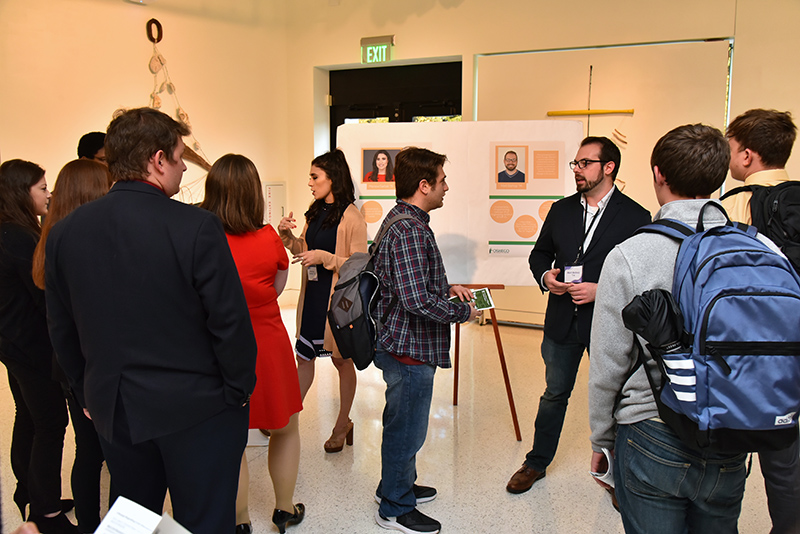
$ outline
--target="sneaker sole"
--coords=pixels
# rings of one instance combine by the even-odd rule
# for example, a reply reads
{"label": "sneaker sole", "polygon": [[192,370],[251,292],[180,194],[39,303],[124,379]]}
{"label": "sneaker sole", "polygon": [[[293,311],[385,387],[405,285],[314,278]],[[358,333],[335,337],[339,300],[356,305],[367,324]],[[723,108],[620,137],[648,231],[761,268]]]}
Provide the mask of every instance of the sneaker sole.
{"label": "sneaker sole", "polygon": [[379,511],[375,511],[375,522],[381,527],[388,530],[395,530],[403,532],[407,534],[439,534],[440,529],[429,531],[422,531],[412,530],[403,526],[395,521],[392,521],[382,518]]}

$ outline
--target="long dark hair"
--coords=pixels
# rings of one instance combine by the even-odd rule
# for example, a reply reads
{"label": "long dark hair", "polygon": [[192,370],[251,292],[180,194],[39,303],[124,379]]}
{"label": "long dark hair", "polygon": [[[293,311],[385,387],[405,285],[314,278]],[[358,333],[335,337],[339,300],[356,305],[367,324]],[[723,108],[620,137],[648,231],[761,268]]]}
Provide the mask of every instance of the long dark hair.
{"label": "long dark hair", "polygon": [[16,224],[28,230],[38,237],[42,231],[35,212],[30,190],[44,176],[45,172],[40,166],[32,162],[16,159],[5,161],[0,167],[0,225],[7,223]]}
{"label": "long dark hair", "polygon": [[32,273],[34,282],[39,288],[44,289],[45,283],[45,244],[51,228],[57,223],[78,207],[105,195],[109,189],[109,173],[107,167],[100,162],[90,159],[79,159],[68,162],[59,172],[51,199],[47,216],[41,230],[41,237],[34,252]]}
{"label": "long dark hair", "polygon": [[[355,190],[350,169],[343,152],[338,148],[314,158],[310,164],[323,170],[332,183],[331,188],[334,199],[332,207],[322,224],[323,228],[334,227],[338,225],[347,207],[355,201]],[[314,201],[305,213],[306,221],[311,222],[321,213],[325,203],[325,199],[319,199]]]}
{"label": "long dark hair", "polygon": [[387,166],[385,170],[386,181],[393,181],[393,174],[394,174],[392,158],[388,151],[382,149],[376,151],[373,157],[372,164],[372,172],[369,177],[369,181],[378,181],[378,177],[379,173],[377,165],[377,159],[378,155],[382,154],[387,157]]}
{"label": "long dark hair", "polygon": [[227,154],[218,159],[212,166],[206,179],[204,199],[200,206],[218,216],[221,220],[226,233],[233,235],[238,235],[257,230],[264,226],[264,200],[259,175],[253,162],[244,156],[235,154]]}

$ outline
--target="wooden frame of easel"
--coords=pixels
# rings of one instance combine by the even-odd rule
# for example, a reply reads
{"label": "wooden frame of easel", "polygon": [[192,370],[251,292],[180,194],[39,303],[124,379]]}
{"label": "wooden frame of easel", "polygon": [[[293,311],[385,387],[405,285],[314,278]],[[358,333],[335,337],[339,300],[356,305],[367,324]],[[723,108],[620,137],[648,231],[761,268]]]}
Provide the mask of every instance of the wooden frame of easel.
{"label": "wooden frame of easel", "polygon": [[[493,308],[489,310],[497,348],[502,371],[511,414],[517,441],[522,441],[516,410],[500,335],[495,310]],[[459,353],[460,351],[460,324],[456,322],[455,329],[454,372],[453,405],[458,406]],[[502,290],[506,286],[499,284],[492,284],[488,285],[480,284],[463,284],[463,287],[470,289],[478,289],[485,288],[489,290]]]}

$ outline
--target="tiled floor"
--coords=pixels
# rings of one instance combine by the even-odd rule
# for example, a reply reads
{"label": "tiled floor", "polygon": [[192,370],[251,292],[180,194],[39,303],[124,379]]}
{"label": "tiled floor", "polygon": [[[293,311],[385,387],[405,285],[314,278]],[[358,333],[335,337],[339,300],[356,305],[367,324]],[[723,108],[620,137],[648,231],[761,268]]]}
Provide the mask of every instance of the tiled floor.
{"label": "tiled floor", "polygon": [[[522,496],[506,493],[504,484],[521,464],[532,440],[532,425],[539,397],[543,390],[543,366],[539,353],[541,330],[504,326],[501,332],[524,441],[515,439],[491,326],[472,324],[462,327],[462,356],[458,407],[452,405],[453,370],[438,370],[427,440],[417,459],[419,483],[436,486],[440,494],[435,501],[420,506],[420,510],[442,522],[444,533],[623,533],[621,522],[604,491],[595,484],[588,473],[590,455],[587,410],[587,387],[588,361],[584,359],[569,409],[558,453],[545,478]],[[315,381],[301,414],[302,455],[295,500],[306,503],[307,511],[305,522],[286,531],[290,533],[384,533],[373,521],[377,506],[372,498],[380,474],[381,417],[384,387],[379,371],[373,367],[359,373],[359,384],[352,416],[355,426],[355,444],[336,454],[325,454],[322,445],[329,435],[338,406],[335,400],[338,386],[332,363],[319,361]],[[251,478],[250,510],[256,534],[278,532],[271,522],[274,499],[266,463],[267,447],[252,446],[247,449]],[[8,455],[14,407],[5,379],[0,380],[0,472],[2,476],[2,512],[4,532],[11,532],[20,522],[11,497],[14,486]],[[756,460],[747,485],[739,531],[743,534],[767,533],[769,529],[763,486]],[[74,447],[71,433],[68,429],[63,482],[64,495],[70,495],[68,477]],[[286,309],[283,316],[290,334],[294,332],[294,309]],[[107,492],[107,474],[103,482]]]}

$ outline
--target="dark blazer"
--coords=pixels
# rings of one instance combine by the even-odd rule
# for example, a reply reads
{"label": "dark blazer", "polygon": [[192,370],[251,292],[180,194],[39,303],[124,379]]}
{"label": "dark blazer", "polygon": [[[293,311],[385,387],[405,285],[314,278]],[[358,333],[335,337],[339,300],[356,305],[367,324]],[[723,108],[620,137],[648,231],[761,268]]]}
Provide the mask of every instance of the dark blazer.
{"label": "dark blazer", "polygon": [[53,227],[46,245],[46,296],[49,327],[54,350],[82,406],[88,408],[99,434],[111,443],[116,401],[120,398],[129,422],[131,439],[136,443],[182,430],[208,419],[229,406],[240,406],[248,400],[255,384],[256,343],[243,291],[219,218],[204,210],[169,199],[161,190],[145,182],[117,182],[106,196],[81,207]]}
{"label": "dark blazer", "polygon": [[[553,204],[544,222],[539,237],[529,258],[530,268],[537,283],[541,284],[544,273],[553,268],[562,269],[556,280],[564,282],[564,266],[575,262],[585,232],[582,227],[583,219],[583,208],[580,201],[581,193],[576,193]],[[615,188],[597,224],[595,231],[582,259],[584,282],[597,282],[605,257],[615,246],[628,238],[641,226],[650,222],[650,212]],[[549,295],[545,319],[545,334],[556,342],[564,340],[568,333],[575,306],[569,294]],[[577,306],[578,334],[588,348],[594,303]],[[543,292],[547,289],[541,286]]]}
{"label": "dark blazer", "polygon": [[32,277],[32,258],[39,237],[23,227],[13,223],[1,223],[0,228],[0,362],[12,361],[26,366],[47,377],[51,377],[52,371],[53,351],[47,329],[44,292],[34,285]]}

